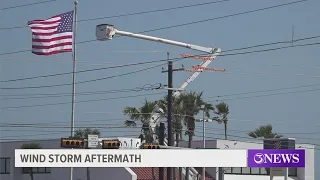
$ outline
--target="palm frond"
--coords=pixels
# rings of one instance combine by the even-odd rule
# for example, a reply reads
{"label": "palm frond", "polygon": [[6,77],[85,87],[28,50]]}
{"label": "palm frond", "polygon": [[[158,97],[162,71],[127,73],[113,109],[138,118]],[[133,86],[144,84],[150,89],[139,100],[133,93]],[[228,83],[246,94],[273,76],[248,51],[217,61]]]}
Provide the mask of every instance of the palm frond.
{"label": "palm frond", "polygon": [[125,120],[124,125],[127,127],[136,127],[137,124],[136,123],[134,120]]}
{"label": "palm frond", "polygon": [[123,113],[123,114],[127,116],[132,120],[139,120],[141,116],[141,115],[140,111],[136,108],[134,107],[130,107],[128,106],[124,108]]}

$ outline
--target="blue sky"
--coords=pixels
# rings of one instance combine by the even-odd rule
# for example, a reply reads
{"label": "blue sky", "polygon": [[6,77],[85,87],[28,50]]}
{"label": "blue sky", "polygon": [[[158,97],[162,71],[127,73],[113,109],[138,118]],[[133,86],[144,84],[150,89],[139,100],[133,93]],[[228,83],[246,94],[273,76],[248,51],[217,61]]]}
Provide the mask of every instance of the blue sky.
{"label": "blue sky", "polygon": [[[319,144],[320,137],[318,116],[319,98],[319,67],[319,45],[298,47],[258,53],[218,57],[209,67],[226,68],[226,73],[204,72],[187,89],[204,93],[205,100],[216,103],[214,100],[225,100],[230,106],[229,134],[236,137],[232,139],[247,140],[246,132],[265,124],[272,124],[275,131],[297,139],[297,142]],[[320,1],[310,0],[305,2],[258,12],[190,25],[150,32],[146,34],[209,47],[218,47],[225,50],[281,41],[292,40],[292,26],[294,26],[294,39],[319,36],[320,26],[318,22]],[[232,0],[224,2],[189,8],[139,15],[79,22],[78,27],[77,41],[95,40],[95,25],[106,23],[115,25],[118,29],[131,32],[138,32],[217,17],[228,15],[285,3],[293,1],[281,1]],[[190,50],[158,43],[124,37],[108,41],[77,44],[77,70],[81,70],[148,61],[166,59],[168,51],[171,58],[179,57],[180,53],[199,53]],[[72,72],[72,55],[68,53],[45,57],[26,53],[0,55],[1,80],[12,79],[68,72]],[[111,127],[122,126],[125,118],[121,113],[124,106],[139,106],[146,98],[150,100],[158,99],[161,95],[154,95],[81,103],[76,104],[76,126],[96,126]],[[210,1],[148,1],[144,0],[138,1],[109,1],[96,0],[92,1],[79,1],[78,18],[80,20],[174,7]],[[68,126],[70,124],[71,104],[48,106],[38,106],[30,108],[1,109],[1,123],[15,123],[19,124],[46,123],[50,125]],[[25,26],[29,20],[47,18],[73,9],[73,2],[58,0],[54,2],[0,11],[1,28],[21,26]],[[76,92],[99,91],[139,87],[145,84],[166,83],[167,76],[161,73],[161,67],[127,76],[81,84],[76,87]],[[31,49],[31,32],[28,27],[0,31],[0,54],[22,50]],[[69,135],[69,129],[65,128],[48,129],[42,128],[14,127],[16,128],[2,128],[1,139],[19,139],[54,138]],[[1,87],[20,87],[72,83],[72,75],[66,75],[47,78],[43,78],[6,83],[1,83]],[[72,101],[70,96],[29,99],[1,99],[1,107],[22,106],[68,102]],[[77,74],[76,81],[83,81],[116,75],[156,65],[160,63],[105,70]],[[45,94],[58,93],[71,93],[71,85],[49,88],[10,90],[1,90],[1,98],[13,98],[6,95]],[[79,101],[164,92],[160,90],[136,92],[82,95],[75,97]],[[138,135],[138,129],[109,129],[102,130],[104,136]],[[207,126],[212,138],[222,138],[223,126],[213,123]],[[174,87],[180,86],[190,73],[174,72]],[[200,61],[188,59],[174,63],[175,67],[196,65]],[[253,93],[215,98],[210,97],[274,89],[289,88],[281,91],[270,91],[262,93]],[[19,5],[23,2],[16,0],[1,0],[1,8]],[[295,43],[297,44],[307,44],[319,42],[319,38]],[[281,44],[262,47],[256,50],[274,48],[291,44]],[[316,163],[319,168],[319,151],[316,151]],[[291,88],[291,87],[315,85],[301,88]],[[251,50],[243,50],[235,52],[243,52]]]}

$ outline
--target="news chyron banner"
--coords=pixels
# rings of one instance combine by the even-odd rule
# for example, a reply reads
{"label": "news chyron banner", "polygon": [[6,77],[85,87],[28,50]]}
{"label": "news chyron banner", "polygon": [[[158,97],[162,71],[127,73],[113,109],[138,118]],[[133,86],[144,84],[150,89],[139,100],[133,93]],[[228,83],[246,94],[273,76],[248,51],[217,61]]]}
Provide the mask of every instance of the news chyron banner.
{"label": "news chyron banner", "polygon": [[305,167],[305,150],[301,149],[266,149],[264,150],[248,150],[248,167],[267,167],[265,168],[277,167],[281,168],[282,167]]}
{"label": "news chyron banner", "polygon": [[241,150],[197,149],[113,149],[43,149],[15,149],[15,167],[305,167],[305,154],[304,150]]}

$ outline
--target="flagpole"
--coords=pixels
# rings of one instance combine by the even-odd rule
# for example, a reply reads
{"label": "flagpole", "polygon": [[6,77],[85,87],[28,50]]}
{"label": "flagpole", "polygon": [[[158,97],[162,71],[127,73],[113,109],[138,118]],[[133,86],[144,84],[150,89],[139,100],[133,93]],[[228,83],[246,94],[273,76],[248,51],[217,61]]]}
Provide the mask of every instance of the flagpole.
{"label": "flagpole", "polygon": [[[76,85],[75,83],[76,79],[75,75],[76,69],[76,40],[77,22],[77,9],[78,1],[76,0],[74,2],[74,19],[73,36],[73,71],[72,94],[72,106],[71,123],[71,137],[75,136],[74,135],[74,125],[75,117],[74,119],[75,99]],[[71,166],[70,171],[70,180],[73,180],[73,169]]]}

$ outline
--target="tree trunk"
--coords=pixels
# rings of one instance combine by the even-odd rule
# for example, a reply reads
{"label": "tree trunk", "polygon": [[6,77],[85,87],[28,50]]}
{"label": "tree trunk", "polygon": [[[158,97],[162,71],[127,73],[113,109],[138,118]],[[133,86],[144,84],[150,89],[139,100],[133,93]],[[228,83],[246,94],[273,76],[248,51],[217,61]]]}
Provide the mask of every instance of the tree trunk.
{"label": "tree trunk", "polygon": [[[191,148],[192,140],[192,134],[189,134],[188,144],[188,148]],[[189,174],[190,168],[188,167],[186,167],[186,175],[185,180],[189,180]]]}
{"label": "tree trunk", "polygon": [[155,175],[154,167],[152,167],[152,180],[156,180]]}
{"label": "tree trunk", "polygon": [[224,129],[225,133],[224,131],[225,136],[225,140],[227,140],[227,123],[228,122],[224,121]]}
{"label": "tree trunk", "polygon": [[91,175],[90,177],[90,170],[88,166],[86,169],[87,173],[86,171],[87,175],[87,180],[90,180]]}

